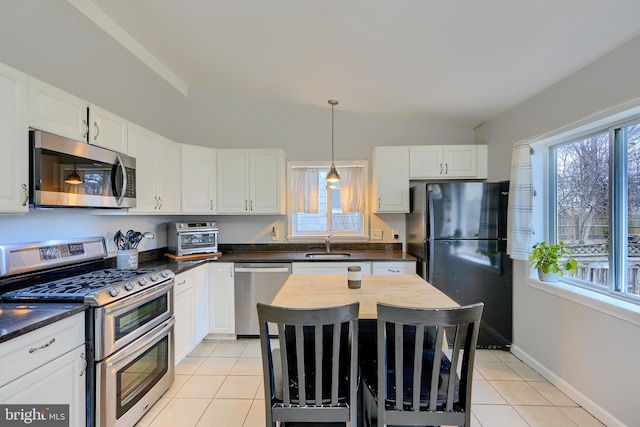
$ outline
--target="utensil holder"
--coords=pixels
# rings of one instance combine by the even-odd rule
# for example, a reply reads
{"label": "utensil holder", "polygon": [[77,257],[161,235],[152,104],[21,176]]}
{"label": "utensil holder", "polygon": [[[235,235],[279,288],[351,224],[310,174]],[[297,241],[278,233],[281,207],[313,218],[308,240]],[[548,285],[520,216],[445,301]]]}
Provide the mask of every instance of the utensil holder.
{"label": "utensil holder", "polygon": [[118,250],[116,254],[117,269],[138,269],[138,249],[129,249],[127,250]]}

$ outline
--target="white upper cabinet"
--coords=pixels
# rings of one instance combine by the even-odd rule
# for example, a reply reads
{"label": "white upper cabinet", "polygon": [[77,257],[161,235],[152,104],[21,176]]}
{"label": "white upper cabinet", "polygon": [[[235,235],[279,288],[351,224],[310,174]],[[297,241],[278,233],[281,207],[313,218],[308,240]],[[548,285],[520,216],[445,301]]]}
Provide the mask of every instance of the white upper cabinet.
{"label": "white upper cabinet", "polygon": [[84,100],[37,79],[29,77],[29,126],[77,141],[87,141],[91,144],[126,154],[128,153],[127,136],[127,120],[120,117]]}
{"label": "white upper cabinet", "polygon": [[424,146],[411,146],[409,155],[410,159],[410,179],[447,179],[470,178],[483,179],[487,177],[487,145],[426,145]]}
{"label": "white upper cabinet", "polygon": [[219,214],[285,214],[285,160],[284,152],[279,149],[247,149],[241,150],[231,149],[217,150],[217,170],[218,206],[217,210]]}
{"label": "white upper cabinet", "polygon": [[388,147],[375,147],[373,152],[372,161],[373,165],[372,184],[372,195],[373,199],[372,210],[375,213],[409,213],[409,147],[405,146],[390,146]]}
{"label": "white upper cabinet", "polygon": [[0,157],[0,213],[27,213],[28,209],[29,182],[28,178],[29,162],[28,145],[28,79],[27,75],[0,63],[0,149],[3,153]]}
{"label": "white upper cabinet", "polygon": [[183,144],[181,145],[182,161],[182,176],[181,207],[182,213],[215,214],[217,210],[216,195],[217,191],[216,184],[216,150],[212,148]]}
{"label": "white upper cabinet", "polygon": [[88,125],[87,110],[89,106],[87,102],[66,92],[30,76],[29,81],[29,126],[36,129],[45,131],[78,141],[87,141],[89,125]]}
{"label": "white upper cabinet", "polygon": [[128,210],[133,213],[149,213],[168,214],[180,212],[180,145],[137,125],[130,123],[128,127],[129,155],[136,157],[136,191],[137,207]]}
{"label": "white upper cabinet", "polygon": [[89,107],[89,143],[118,152],[128,154],[128,121],[95,105],[91,104]]}

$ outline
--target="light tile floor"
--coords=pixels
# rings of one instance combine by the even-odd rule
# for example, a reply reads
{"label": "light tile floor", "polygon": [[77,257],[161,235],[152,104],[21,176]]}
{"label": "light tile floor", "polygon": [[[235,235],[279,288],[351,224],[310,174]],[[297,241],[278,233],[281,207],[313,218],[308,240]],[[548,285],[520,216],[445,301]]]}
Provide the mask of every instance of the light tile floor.
{"label": "light tile floor", "polygon": [[[262,383],[262,367],[258,339],[241,339],[236,341],[204,341],[183,361],[177,366],[175,383],[135,427],[175,427],[265,427],[264,398]],[[479,350],[476,354],[476,367],[472,398],[472,427],[564,426],[602,426],[602,424],[523,362],[508,352],[488,350]]]}

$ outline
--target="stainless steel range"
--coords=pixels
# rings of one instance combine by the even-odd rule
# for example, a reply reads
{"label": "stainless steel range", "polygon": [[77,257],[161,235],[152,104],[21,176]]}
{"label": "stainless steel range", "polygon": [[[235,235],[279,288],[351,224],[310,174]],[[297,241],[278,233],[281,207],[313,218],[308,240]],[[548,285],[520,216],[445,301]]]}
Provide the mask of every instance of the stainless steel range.
{"label": "stainless steel range", "polygon": [[12,288],[0,296],[5,301],[70,302],[82,302],[90,306],[86,318],[88,366],[87,375],[87,426],[133,426],[170,386],[174,380],[173,301],[174,273],[170,270],[121,270],[104,267],[104,259],[107,255],[104,238],[97,237],[25,244],[0,246],[0,277],[6,278],[0,284],[0,291]]}

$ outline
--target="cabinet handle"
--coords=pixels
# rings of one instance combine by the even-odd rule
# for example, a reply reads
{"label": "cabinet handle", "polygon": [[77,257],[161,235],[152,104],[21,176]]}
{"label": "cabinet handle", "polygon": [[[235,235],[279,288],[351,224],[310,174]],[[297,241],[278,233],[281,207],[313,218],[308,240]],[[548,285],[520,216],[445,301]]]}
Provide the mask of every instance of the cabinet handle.
{"label": "cabinet handle", "polygon": [[233,277],[233,271],[234,271],[233,267],[231,267],[229,268],[230,276],[231,277]]}
{"label": "cabinet handle", "polygon": [[244,203],[245,211],[247,211],[248,210],[247,205],[247,200],[245,200]]}
{"label": "cabinet handle", "polygon": [[86,129],[84,133],[83,134],[83,138],[86,142],[88,135],[89,129],[89,125],[87,121],[88,120],[83,120],[83,124],[85,125],[85,129]]}
{"label": "cabinet handle", "polygon": [[82,370],[79,375],[79,376],[83,376],[87,368],[87,361],[84,353],[80,353],[82,354],[80,356],[83,361],[84,365],[84,366]]}
{"label": "cabinet handle", "polygon": [[253,209],[253,202],[251,199],[250,204],[250,209],[248,210],[252,211]]}
{"label": "cabinet handle", "polygon": [[95,135],[94,136],[94,140],[97,140],[100,133],[100,130],[98,125],[97,122],[94,121],[94,125],[97,131]]}
{"label": "cabinet handle", "polygon": [[440,173],[442,176],[443,172],[443,165],[444,164],[440,163]]}
{"label": "cabinet handle", "polygon": [[55,342],[55,338],[50,338],[52,339],[48,342],[38,347],[33,348],[33,347],[29,349],[29,353],[33,353],[34,352],[48,347],[54,343]]}
{"label": "cabinet handle", "polygon": [[448,174],[448,163],[445,163],[445,174]]}
{"label": "cabinet handle", "polygon": [[177,286],[178,286],[182,285],[186,283],[186,279],[182,281],[178,283],[177,282]]}
{"label": "cabinet handle", "polygon": [[158,209],[161,209],[163,204],[161,197],[158,197],[159,203]]}
{"label": "cabinet handle", "polygon": [[157,196],[154,196],[155,203],[154,210],[157,209],[158,209],[158,200]]}
{"label": "cabinet handle", "polygon": [[213,202],[214,201],[210,200],[210,210],[213,211]]}
{"label": "cabinet handle", "polygon": [[26,206],[29,198],[29,191],[27,185],[23,183],[22,186],[23,189],[25,194],[25,198],[22,203],[22,206]]}
{"label": "cabinet handle", "polygon": [[381,198],[378,198],[378,208],[381,208]]}
{"label": "cabinet handle", "polygon": [[400,273],[400,270],[393,269],[389,268],[388,271],[392,273]]}

